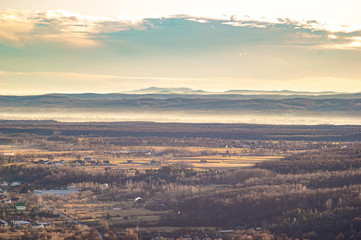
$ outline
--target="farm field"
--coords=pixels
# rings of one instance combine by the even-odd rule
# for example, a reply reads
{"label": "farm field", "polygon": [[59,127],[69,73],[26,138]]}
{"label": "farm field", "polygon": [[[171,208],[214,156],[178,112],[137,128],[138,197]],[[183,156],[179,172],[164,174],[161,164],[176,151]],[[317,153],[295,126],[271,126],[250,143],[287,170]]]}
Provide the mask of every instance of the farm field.
{"label": "farm field", "polygon": [[[26,161],[37,161],[41,159],[53,162],[64,160],[63,166],[72,165],[75,160],[81,160],[85,157],[90,157],[95,163],[107,161],[106,165],[107,169],[114,169],[125,168],[123,169],[135,168],[139,170],[152,169],[176,164],[187,164],[197,169],[218,168],[251,167],[258,162],[281,159],[285,154],[277,156],[257,155],[257,152],[261,152],[261,154],[267,154],[267,150],[262,149],[252,150],[245,148],[236,149],[222,148],[196,147],[170,147],[148,146],[136,146],[118,151],[102,152],[89,150],[85,151],[45,151],[41,149],[19,148],[16,147],[0,149],[0,154],[7,154],[11,151],[12,156],[8,156],[11,158],[16,155],[19,158],[29,159]],[[185,157],[170,156],[162,157],[157,153],[172,151],[185,152],[189,155],[195,156]],[[98,165],[90,164],[90,161],[85,161],[83,168],[91,171],[104,169],[104,164]],[[198,156],[203,152],[207,152],[208,156]]]}
{"label": "farm field", "polygon": [[170,165],[182,163],[191,166],[196,169],[208,169],[210,168],[215,169],[234,168],[245,167],[249,167],[254,166],[255,163],[267,161],[273,161],[278,160],[284,158],[281,156],[231,156],[218,155],[214,156],[189,157],[174,158],[176,159],[169,161]]}

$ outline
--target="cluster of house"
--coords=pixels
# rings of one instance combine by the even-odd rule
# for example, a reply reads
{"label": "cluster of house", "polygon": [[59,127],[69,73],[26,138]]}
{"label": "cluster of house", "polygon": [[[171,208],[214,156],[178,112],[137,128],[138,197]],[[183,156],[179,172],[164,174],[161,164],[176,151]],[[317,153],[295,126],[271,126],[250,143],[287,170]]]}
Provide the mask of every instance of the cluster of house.
{"label": "cluster of house", "polygon": [[[80,160],[80,159],[68,162],[71,166],[75,166],[94,165],[111,165],[109,161],[110,160],[102,160],[104,161],[96,160],[97,161],[92,160],[92,157],[84,157],[84,160]],[[33,161],[34,164],[54,165],[62,165],[66,163],[66,161],[65,160],[55,161],[45,160],[41,159],[37,161]],[[150,165],[157,166],[161,165],[161,161],[151,160],[148,164],[146,163],[145,165]],[[131,165],[138,164],[142,164],[144,165],[144,163],[136,163],[132,160],[128,160],[124,163],[127,164],[133,164]],[[145,151],[133,151],[131,152],[151,153],[153,152]],[[106,166],[105,170],[110,170],[111,168]]]}
{"label": "cluster of house", "polygon": [[[96,160],[98,161],[93,161],[91,157],[84,157],[84,160],[76,160],[69,162],[72,165],[79,165],[81,166],[89,164],[92,165],[106,165],[111,163],[107,160],[102,161]],[[55,161],[46,160],[40,159],[40,160],[31,162],[34,164],[53,165],[57,165],[59,166],[65,164],[66,162],[65,160]]]}
{"label": "cluster of house", "polygon": [[7,192],[7,191],[2,189],[1,187],[0,190],[0,202],[3,203],[11,203],[11,199],[9,197],[8,199]]}
{"label": "cluster of house", "polygon": [[37,161],[33,161],[34,164],[38,164],[51,165],[63,165],[65,162],[65,160],[55,161],[43,160],[41,159]]}
{"label": "cluster of house", "polygon": [[[15,201],[19,201],[19,198],[15,198],[11,199],[6,195],[5,194],[1,194],[0,197],[2,203],[10,203],[14,200]],[[18,220],[13,220],[11,221],[11,225],[16,226],[23,226],[29,224],[30,224],[30,222],[16,219]],[[15,205],[16,210],[19,211],[25,211],[26,209],[25,203],[23,202],[17,202]],[[0,219],[0,227],[5,227],[5,228],[9,226],[8,222],[7,222],[4,220]],[[1,192],[6,193],[5,191],[1,190]],[[34,228],[36,228],[36,225],[34,225]]]}
{"label": "cluster of house", "polygon": [[20,211],[24,211],[26,210],[25,203],[21,202],[17,202],[15,201],[19,201],[19,198],[12,198],[10,199],[7,195],[3,194],[1,194],[0,197],[2,203],[8,203],[16,202],[15,207],[16,209],[16,210]]}
{"label": "cluster of house", "polygon": [[0,219],[0,228],[6,228],[10,226],[21,227],[31,226],[35,229],[43,229],[49,226],[51,226],[51,222],[31,222],[26,220],[18,219],[11,220],[10,225],[7,221]]}
{"label": "cluster of house", "polygon": [[[10,225],[6,220],[0,219],[0,228],[6,228],[10,226],[20,227],[31,226],[35,229],[43,229],[47,226],[49,226],[52,224],[49,222],[41,222],[35,223],[37,222],[32,223],[21,218],[17,216],[18,217],[16,217],[10,221]],[[26,210],[26,206],[24,202],[19,202],[20,199],[15,197],[10,199],[7,195],[7,191],[0,189],[0,198],[2,203],[9,203],[16,202],[15,205],[15,209],[18,211],[24,211]]]}
{"label": "cluster of house", "polygon": [[149,164],[152,165],[156,165],[157,166],[161,165],[161,162],[160,161],[152,160],[151,160]]}
{"label": "cluster of house", "polygon": [[5,187],[5,188],[9,186],[13,187],[15,186],[19,186],[23,183],[20,181],[15,181],[8,183],[10,182],[4,181],[2,182],[0,182],[0,189],[1,187]]}
{"label": "cluster of house", "polygon": [[133,164],[148,165],[161,165],[161,161],[152,160],[148,163],[139,163],[135,162],[132,160],[126,160],[128,161],[123,163],[126,164],[130,164],[135,165]]}
{"label": "cluster of house", "polygon": [[[4,182],[0,182],[0,203],[5,204],[10,204],[14,202],[15,204],[14,206],[17,211],[25,211],[26,209],[26,205],[25,203],[20,201],[21,200],[17,197],[13,197],[11,198],[9,194],[6,189],[9,187],[20,186],[21,182],[17,181],[11,182],[2,181]],[[46,227],[51,225],[51,223],[49,222],[30,222],[26,220],[19,216],[16,216],[13,218],[8,222],[6,220],[0,219],[0,228],[6,228],[10,226],[19,227],[31,226],[35,229],[43,229]],[[3,204],[2,207],[4,206]]]}
{"label": "cluster of house", "polygon": [[70,162],[71,164],[83,166],[84,165],[90,164],[91,165],[107,165],[111,163],[107,160],[103,160],[103,161],[98,160],[96,161],[92,160],[92,157],[84,157],[84,160],[75,160]]}
{"label": "cluster of house", "polygon": [[21,184],[21,182],[16,181],[9,183],[5,181],[4,182],[0,182],[0,203],[11,203],[13,201],[17,201],[20,199],[16,198],[10,198],[7,191],[2,188],[5,187],[12,186],[12,187],[16,186],[20,186]]}
{"label": "cluster of house", "polygon": [[9,203],[16,202],[15,206],[16,210],[20,211],[24,211],[25,209],[25,203],[21,202],[18,201],[21,200],[17,197],[13,197],[11,198],[7,191],[3,189],[2,188],[2,187],[15,186],[20,186],[22,182],[16,181],[9,183],[5,181],[0,183],[0,202],[3,203]]}

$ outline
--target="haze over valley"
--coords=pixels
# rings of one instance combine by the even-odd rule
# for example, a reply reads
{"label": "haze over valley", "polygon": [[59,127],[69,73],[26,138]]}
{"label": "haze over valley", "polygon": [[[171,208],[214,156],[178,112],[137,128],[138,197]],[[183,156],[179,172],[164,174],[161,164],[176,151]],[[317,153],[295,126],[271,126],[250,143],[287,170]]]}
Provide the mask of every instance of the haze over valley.
{"label": "haze over valley", "polygon": [[43,120],[52,119],[62,121],[145,121],[168,122],[197,122],[250,123],[283,124],[359,124],[361,109],[360,93],[314,92],[270,91],[245,91],[235,90],[219,93],[200,91],[187,88],[149,88],[126,93],[96,94],[92,93],[76,94],[56,94],[21,96],[0,96],[0,117],[4,119],[24,119]]}

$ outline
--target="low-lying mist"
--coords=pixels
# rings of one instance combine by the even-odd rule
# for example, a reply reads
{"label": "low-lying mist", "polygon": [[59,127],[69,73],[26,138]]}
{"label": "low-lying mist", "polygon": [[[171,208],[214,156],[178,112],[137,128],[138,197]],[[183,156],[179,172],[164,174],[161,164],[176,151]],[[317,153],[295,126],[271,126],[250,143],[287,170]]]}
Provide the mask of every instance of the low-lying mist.
{"label": "low-lying mist", "polygon": [[152,111],[146,112],[142,110],[136,111],[113,111],[99,110],[69,109],[59,109],[15,110],[7,111],[3,109],[0,112],[0,119],[7,120],[54,120],[62,122],[104,122],[139,121],[164,122],[203,123],[241,123],[262,124],[307,125],[319,125],[323,124],[330,125],[361,125],[361,119],[356,116],[339,116],[334,114],[324,115],[307,114],[309,115],[284,114],[240,113],[218,112],[214,111],[210,112],[197,112],[175,111],[166,111],[158,112]]}

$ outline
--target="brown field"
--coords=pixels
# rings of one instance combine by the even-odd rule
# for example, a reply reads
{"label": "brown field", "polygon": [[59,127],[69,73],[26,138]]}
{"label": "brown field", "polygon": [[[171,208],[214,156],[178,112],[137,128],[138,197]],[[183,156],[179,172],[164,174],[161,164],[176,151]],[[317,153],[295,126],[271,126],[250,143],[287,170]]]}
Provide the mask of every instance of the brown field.
{"label": "brown field", "polygon": [[[51,155],[51,161],[65,160],[65,165],[71,165],[71,161],[78,159],[82,159],[86,156],[92,157],[92,160],[102,162],[106,160],[111,164],[94,165],[86,164],[81,168],[91,171],[103,170],[108,168],[117,170],[120,167],[127,169],[133,168],[139,170],[152,169],[156,169],[162,166],[174,165],[181,164],[190,166],[197,169],[222,168],[230,168],[249,167],[259,162],[273,160],[278,160],[283,158],[283,154],[277,153],[277,155],[261,148],[254,150],[246,148],[221,148],[199,147],[174,147],[152,146],[134,146],[121,149],[129,151],[150,151],[154,152],[173,151],[187,152],[191,156],[183,157],[171,156],[161,157],[156,155],[146,154],[143,156],[137,156],[126,154],[120,154],[116,155],[106,151],[101,152],[92,150],[80,151],[50,151],[39,149],[8,147],[4,147],[0,149],[0,154],[11,152],[15,154],[15,158],[25,158],[37,161],[38,159],[48,160]],[[211,155],[202,156],[201,152],[211,152]],[[162,164],[149,164],[154,160]],[[133,161],[130,163],[126,162],[129,160]]]}
{"label": "brown field", "polygon": [[166,161],[160,165],[151,165],[150,162],[153,158],[130,158],[133,162],[128,164],[126,158],[122,159],[110,159],[110,165],[89,165],[81,166],[85,169],[92,171],[98,170],[102,170],[106,167],[116,170],[120,167],[125,169],[129,169],[133,168],[139,170],[152,169],[156,169],[162,167],[160,166],[176,165],[178,164],[192,167],[196,169],[205,169],[214,168],[218,169],[225,168],[230,168],[249,167],[259,162],[274,160],[279,160],[283,158],[283,155],[275,156],[232,156],[217,155],[213,156],[207,156],[185,157],[175,157]]}
{"label": "brown field", "polygon": [[214,156],[189,157],[176,158],[168,162],[171,164],[176,164],[180,162],[183,163],[189,164],[196,169],[202,169],[217,168],[215,169],[224,168],[230,168],[247,167],[252,166],[256,163],[261,162],[272,160],[278,160],[284,158],[281,156],[227,156],[218,155]]}

